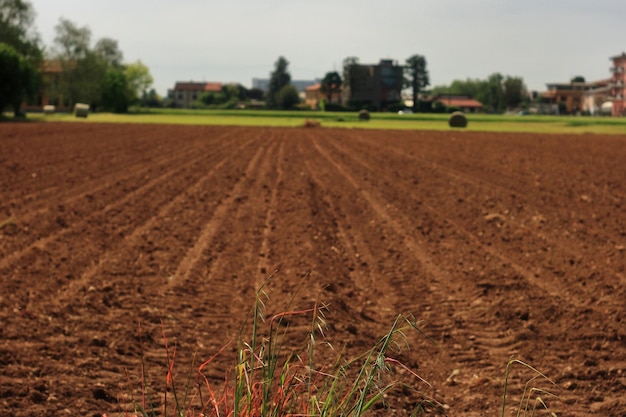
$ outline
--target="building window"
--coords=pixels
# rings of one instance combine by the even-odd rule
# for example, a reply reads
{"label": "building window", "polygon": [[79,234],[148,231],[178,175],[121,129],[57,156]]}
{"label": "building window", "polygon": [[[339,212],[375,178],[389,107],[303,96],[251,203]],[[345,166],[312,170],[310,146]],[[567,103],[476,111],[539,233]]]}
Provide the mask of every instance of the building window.
{"label": "building window", "polygon": [[178,99],[181,100],[183,99],[183,94],[181,93],[178,94]]}

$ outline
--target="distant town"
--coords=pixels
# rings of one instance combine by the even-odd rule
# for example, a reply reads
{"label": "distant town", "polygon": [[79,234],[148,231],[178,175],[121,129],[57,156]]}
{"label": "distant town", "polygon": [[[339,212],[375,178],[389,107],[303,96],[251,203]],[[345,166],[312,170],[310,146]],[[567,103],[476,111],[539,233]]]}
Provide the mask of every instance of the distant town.
{"label": "distant town", "polygon": [[179,79],[163,98],[152,87],[154,81],[148,67],[142,61],[126,62],[116,40],[103,37],[92,44],[90,29],[62,17],[55,29],[54,45],[44,48],[33,25],[35,12],[30,3],[8,2],[0,16],[0,23],[8,29],[0,31],[0,77],[2,89],[0,96],[0,113],[11,109],[17,117],[25,111],[73,111],[78,104],[87,111],[124,113],[138,107],[159,107],[189,109],[262,109],[341,111],[356,111],[442,113],[458,111],[488,113],[611,116],[625,116],[624,96],[626,92],[626,52],[610,57],[606,79],[588,80],[582,75],[546,83],[546,91],[529,91],[521,77],[493,73],[482,79],[456,79],[449,85],[431,86],[426,56],[415,54],[403,60],[382,59],[377,63],[361,63],[358,57],[344,57],[341,71],[330,71],[312,80],[291,80],[288,58],[279,56],[268,78],[253,78],[251,88],[215,80],[207,82]]}
{"label": "distant town", "polygon": [[[599,80],[587,80],[581,76],[575,77],[570,80],[546,83],[546,91],[539,92],[523,90],[517,105],[501,109],[476,99],[472,94],[462,92],[463,88],[455,85],[439,87],[429,90],[425,90],[419,94],[420,112],[447,112],[459,110],[466,112],[488,112],[517,111],[523,114],[618,116],[626,115],[624,107],[624,96],[626,92],[626,52],[609,58],[612,65],[607,69],[608,78]],[[414,107],[411,95],[403,83],[403,73],[406,68],[391,60],[382,60],[377,64],[354,64],[357,73],[362,74],[358,83],[348,85],[344,82],[330,100],[321,78],[310,80],[292,80],[291,84],[297,91],[302,102],[308,109],[321,109],[322,102],[327,109],[329,102],[335,110],[342,106],[349,109],[353,103],[378,111],[412,111]],[[181,82],[176,83],[173,88],[168,90],[167,97],[172,107],[181,108],[198,108],[203,106],[202,97],[209,93],[221,93],[225,85],[219,82]],[[269,78],[252,78],[252,89],[260,91],[264,96],[268,93],[270,82]],[[240,103],[240,107],[264,107],[261,101],[246,103]],[[350,71],[346,67],[343,72]]]}

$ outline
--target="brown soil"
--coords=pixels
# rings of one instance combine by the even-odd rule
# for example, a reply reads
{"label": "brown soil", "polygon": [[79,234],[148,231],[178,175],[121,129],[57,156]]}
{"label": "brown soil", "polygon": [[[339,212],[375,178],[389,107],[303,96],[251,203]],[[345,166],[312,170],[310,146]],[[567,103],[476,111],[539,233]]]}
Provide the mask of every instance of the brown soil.
{"label": "brown soil", "polygon": [[[416,334],[408,334],[410,348],[397,356],[433,385],[415,385],[442,405],[433,412],[454,415],[500,415],[506,361],[513,356],[535,367],[558,384],[550,389],[560,400],[542,394],[553,410],[570,415],[623,416],[626,409],[626,138],[622,136],[576,136],[451,132],[423,132],[73,124],[3,124],[0,132],[0,416],[114,416],[124,410],[118,402],[136,383],[144,352],[148,377],[163,385],[165,376],[161,321],[171,345],[177,344],[177,364],[184,380],[192,355],[207,359],[237,334],[254,301],[255,291],[273,269],[280,268],[267,287],[267,315],[283,310],[294,293],[294,308],[310,308],[316,301],[329,303],[327,338],[337,346],[345,345],[348,356],[364,352],[387,331],[398,313],[413,314],[436,344]],[[521,384],[533,375],[520,365],[512,371],[511,396],[519,398]],[[217,360],[212,375],[218,378],[235,360],[228,349]],[[406,390],[391,395],[407,408],[414,401]],[[306,329],[305,321],[293,320],[292,333]]]}

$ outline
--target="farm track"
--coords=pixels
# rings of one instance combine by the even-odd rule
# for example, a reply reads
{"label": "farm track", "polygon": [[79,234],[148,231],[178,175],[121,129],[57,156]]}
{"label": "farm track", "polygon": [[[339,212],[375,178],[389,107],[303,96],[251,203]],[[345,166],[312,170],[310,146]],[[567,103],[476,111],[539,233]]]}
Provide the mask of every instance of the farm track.
{"label": "farm track", "polygon": [[[5,371],[0,377],[0,415],[57,415],[71,405],[84,413],[120,412],[115,398],[139,388],[125,386],[124,368],[137,375],[141,355],[145,357],[148,378],[160,387],[165,355],[161,333],[163,325],[170,345],[177,344],[180,379],[185,379],[194,351],[203,361],[239,335],[261,285],[268,295],[264,315],[327,304],[328,338],[352,355],[364,352],[386,331],[398,314],[413,314],[436,344],[417,335],[408,335],[412,350],[400,353],[400,359],[433,385],[419,387],[450,408],[449,415],[495,414],[500,407],[505,363],[512,355],[532,364],[557,382],[561,401],[549,405],[576,415],[621,415],[626,379],[625,311],[626,179],[624,138],[485,134],[458,132],[395,132],[344,130],[49,124],[2,124],[0,132],[0,225],[0,363]],[[287,349],[304,347],[311,320],[294,315],[287,331]],[[231,365],[232,345],[207,373],[218,382]],[[512,394],[530,375],[520,368],[512,376]],[[410,399],[398,398],[403,407],[412,406]]]}

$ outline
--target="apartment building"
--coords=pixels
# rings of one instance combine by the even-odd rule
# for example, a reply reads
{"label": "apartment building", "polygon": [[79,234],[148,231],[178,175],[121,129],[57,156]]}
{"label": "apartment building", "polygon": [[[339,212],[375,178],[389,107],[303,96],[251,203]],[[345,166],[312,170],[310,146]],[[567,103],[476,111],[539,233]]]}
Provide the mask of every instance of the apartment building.
{"label": "apartment building", "polygon": [[626,94],[626,52],[610,58],[613,64],[609,71],[612,73],[610,87],[611,89],[609,99],[612,103],[612,116],[626,116],[625,98]]}
{"label": "apartment building", "polygon": [[354,104],[373,107],[380,111],[384,110],[391,104],[395,104],[401,101],[401,95],[403,79],[403,67],[393,60],[382,60],[377,64],[354,64],[349,67],[350,79],[345,84],[342,93],[342,102],[346,105]]}

